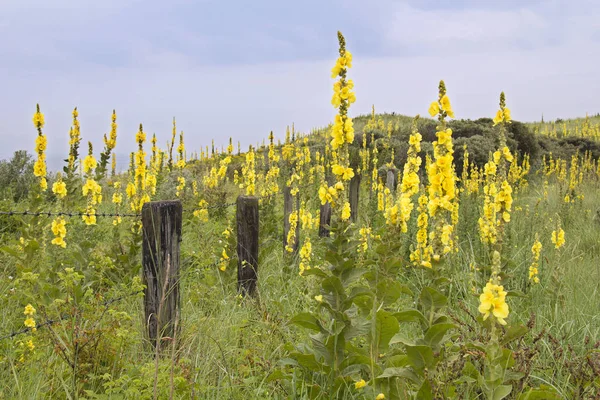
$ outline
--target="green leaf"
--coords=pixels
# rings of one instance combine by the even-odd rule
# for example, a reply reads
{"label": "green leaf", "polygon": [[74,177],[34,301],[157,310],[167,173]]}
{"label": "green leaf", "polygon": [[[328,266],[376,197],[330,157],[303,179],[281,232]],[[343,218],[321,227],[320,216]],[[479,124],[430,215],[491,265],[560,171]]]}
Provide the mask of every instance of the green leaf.
{"label": "green leaf", "polygon": [[400,297],[402,293],[411,293],[407,286],[402,284],[396,280],[386,279],[379,282],[376,289],[377,298],[382,300],[385,305],[390,305],[394,303]]}
{"label": "green leaf", "polygon": [[308,386],[309,398],[312,400],[318,399],[320,395],[322,390],[320,386],[316,384],[315,384]]}
{"label": "green leaf", "polygon": [[410,380],[415,383],[421,382],[420,381],[419,377],[411,370],[407,368],[394,368],[386,368],[381,375],[378,376],[377,379],[390,378],[399,377],[397,378],[402,378]]}
{"label": "green leaf", "polygon": [[332,351],[327,347],[323,341],[323,334],[318,334],[314,335],[309,335],[311,339],[312,345],[312,349],[308,348],[304,349],[300,349],[300,351],[311,352],[319,356],[323,359],[325,363],[329,365],[331,362],[333,355]]}
{"label": "green leaf", "polygon": [[392,338],[389,343],[390,345],[400,343],[405,344],[403,345],[414,346],[415,344],[416,343],[412,340],[407,338],[404,333],[396,333]]}
{"label": "green leaf", "polygon": [[350,268],[345,270],[341,273],[340,278],[344,286],[348,287],[357,281],[364,275],[366,271],[364,269],[356,268]]}
{"label": "green leaf", "polygon": [[376,336],[375,343],[380,353],[383,353],[389,347],[389,343],[391,339],[399,330],[399,324],[396,318],[391,313],[384,310],[379,310],[376,315]]}
{"label": "green leaf", "polygon": [[501,343],[503,346],[515,340],[520,338],[526,334],[529,330],[526,326],[522,325],[511,325],[507,330],[505,334],[502,338]]}
{"label": "green leaf", "polygon": [[370,321],[362,321],[354,320],[352,324],[346,327],[343,332],[344,338],[347,340],[357,337],[367,335],[370,331]]}
{"label": "green leaf", "polygon": [[304,271],[302,276],[317,276],[323,278],[327,278],[328,276],[324,271],[319,268],[315,267],[312,268]]}
{"label": "green leaf", "polygon": [[512,385],[500,385],[493,390],[492,393],[491,399],[494,400],[500,400],[505,398],[511,393],[512,389]]}
{"label": "green leaf", "polygon": [[523,297],[521,298],[527,297],[527,295],[520,291],[519,291],[511,290],[513,291],[508,291],[506,295],[508,297]]}
{"label": "green leaf", "polygon": [[422,345],[408,346],[407,344],[406,349],[406,353],[412,366],[417,369],[420,370],[431,367],[434,363],[434,358],[432,349],[430,347]]}
{"label": "green leaf", "polygon": [[463,376],[465,376],[477,381],[481,378],[481,375],[478,369],[470,362],[466,362],[464,367],[463,368],[462,372]]}
{"label": "green leaf", "polygon": [[434,348],[437,348],[447,332],[447,331],[457,327],[453,324],[449,323],[442,323],[438,324],[434,324],[426,331],[424,339],[425,344]]}
{"label": "green leaf", "polygon": [[373,294],[368,288],[359,286],[353,288],[344,303],[344,308],[349,308],[356,298],[364,296],[370,298],[374,295]]}
{"label": "green leaf", "polygon": [[330,277],[322,281],[321,285],[324,291],[329,294],[333,295],[340,298],[342,300],[344,300],[346,296],[345,293],[344,288],[339,278],[335,277]]}
{"label": "green leaf", "polygon": [[289,323],[304,327],[305,328],[320,332],[323,331],[321,324],[317,318],[312,314],[308,312],[304,312],[296,315],[290,319]]}
{"label": "green leaf", "polygon": [[505,382],[512,381],[517,381],[523,378],[526,375],[522,372],[509,370],[505,372],[504,379]]}
{"label": "green leaf", "polygon": [[9,246],[2,246],[4,247],[0,247],[0,252],[3,252],[15,257],[19,258],[19,257],[21,253],[15,249],[14,249]]}
{"label": "green leaf", "polygon": [[350,366],[358,365],[359,366],[363,365],[369,367],[371,362],[371,358],[367,356],[358,354],[359,355],[355,354],[349,356],[344,360],[342,362],[339,368],[342,370],[349,367]]}
{"label": "green leaf", "polygon": [[375,252],[380,255],[384,255],[389,254],[389,245],[385,244],[380,244],[375,248]]}
{"label": "green leaf", "polygon": [[430,384],[426,379],[421,386],[417,394],[416,398],[420,400],[432,400],[434,399]]}
{"label": "green leaf", "polygon": [[410,362],[408,358],[409,357],[404,354],[396,354],[398,355],[393,355],[388,358],[387,359],[385,365],[390,368],[395,367],[406,367],[410,366]]}
{"label": "green leaf", "polygon": [[318,362],[313,354],[305,354],[295,352],[297,353],[291,353],[290,356],[291,357],[298,362],[299,365],[303,367],[314,371],[318,371],[322,370],[324,366]]}
{"label": "green leaf", "polygon": [[281,370],[276,370],[267,376],[266,381],[266,383],[284,379],[289,379],[291,375],[286,374]]}
{"label": "green leaf", "polygon": [[427,324],[427,320],[419,310],[413,309],[408,309],[395,313],[394,316],[399,322],[417,322],[421,323],[426,326]]}
{"label": "green leaf", "polygon": [[559,400],[563,398],[555,389],[546,385],[542,385],[538,388],[531,388],[526,392],[521,394],[518,398],[518,400]]}
{"label": "green leaf", "polygon": [[388,259],[383,262],[378,264],[382,267],[385,272],[389,272],[393,270],[397,270],[401,268],[404,264],[404,262],[401,258],[395,257],[394,258]]}
{"label": "green leaf", "polygon": [[430,287],[426,287],[422,289],[420,296],[420,303],[423,308],[423,313],[427,315],[432,312],[436,312],[447,304],[447,297],[438,291]]}

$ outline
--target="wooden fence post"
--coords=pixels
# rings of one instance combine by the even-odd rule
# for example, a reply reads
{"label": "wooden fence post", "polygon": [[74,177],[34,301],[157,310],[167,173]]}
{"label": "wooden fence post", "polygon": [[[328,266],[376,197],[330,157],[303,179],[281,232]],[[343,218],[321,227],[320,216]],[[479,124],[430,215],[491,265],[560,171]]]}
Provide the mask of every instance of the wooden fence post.
{"label": "wooden fence post", "polygon": [[[285,186],[283,192],[284,198],[283,221],[284,219],[283,240],[284,254],[288,253],[286,250],[288,234],[290,230],[291,226],[289,221],[289,217],[293,211],[293,201],[294,197],[291,193],[291,189],[289,186]],[[294,243],[292,244],[293,254],[297,253],[299,249],[300,221],[299,214],[298,216],[296,227],[296,233]],[[300,197],[296,196],[296,211],[299,212],[299,198]]]}
{"label": "wooden fence post", "polygon": [[351,221],[356,222],[358,218],[359,200],[360,185],[361,179],[361,174],[355,174],[351,179],[349,185],[349,200],[351,211]]}
{"label": "wooden fence post", "polygon": [[328,202],[320,206],[320,212],[319,233],[319,237],[330,237],[330,232],[329,227],[331,223],[331,217],[332,213],[331,204]]}
{"label": "wooden fence post", "polygon": [[180,246],[182,226],[182,203],[178,201],[158,201],[145,203],[142,208],[142,227],[143,235],[142,252],[143,282],[146,287],[144,291],[144,302],[146,329],[149,339],[153,347],[164,337],[172,337],[176,335],[175,329],[178,324],[176,320],[180,314],[179,270],[180,266]]}
{"label": "wooden fence post", "polygon": [[390,192],[394,193],[396,190],[397,183],[396,182],[396,169],[389,169],[387,173],[386,186],[390,191]]}
{"label": "wooden fence post", "polygon": [[259,209],[258,198],[254,196],[239,195],[237,199],[237,209],[236,213],[237,227],[237,244],[238,266],[238,292],[245,296],[248,295],[254,296],[256,290],[257,280],[259,245]]}

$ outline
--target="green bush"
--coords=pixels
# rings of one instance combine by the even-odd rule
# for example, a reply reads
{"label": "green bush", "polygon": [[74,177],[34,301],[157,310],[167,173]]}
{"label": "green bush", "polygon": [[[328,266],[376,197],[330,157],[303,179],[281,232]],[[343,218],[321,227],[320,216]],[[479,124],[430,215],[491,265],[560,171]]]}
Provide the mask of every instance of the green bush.
{"label": "green bush", "polygon": [[33,157],[24,150],[17,150],[9,161],[5,160],[0,161],[0,186],[2,189],[2,199],[11,199],[16,202],[26,198],[35,179],[33,172]]}

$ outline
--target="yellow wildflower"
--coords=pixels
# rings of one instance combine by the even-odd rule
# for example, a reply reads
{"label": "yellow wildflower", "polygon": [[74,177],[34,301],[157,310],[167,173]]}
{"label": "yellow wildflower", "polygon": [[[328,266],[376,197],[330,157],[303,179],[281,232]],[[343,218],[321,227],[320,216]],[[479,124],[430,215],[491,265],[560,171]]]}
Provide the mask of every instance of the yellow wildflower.
{"label": "yellow wildflower", "polygon": [[358,380],[360,381],[355,382],[355,389],[359,390],[360,389],[364,388],[367,385],[364,379]]}
{"label": "yellow wildflower", "polygon": [[506,325],[505,319],[509,316],[509,308],[505,300],[507,293],[504,291],[503,286],[497,285],[489,281],[486,285],[480,297],[480,305],[478,309],[483,315],[483,319],[485,320],[492,314],[501,325]]}

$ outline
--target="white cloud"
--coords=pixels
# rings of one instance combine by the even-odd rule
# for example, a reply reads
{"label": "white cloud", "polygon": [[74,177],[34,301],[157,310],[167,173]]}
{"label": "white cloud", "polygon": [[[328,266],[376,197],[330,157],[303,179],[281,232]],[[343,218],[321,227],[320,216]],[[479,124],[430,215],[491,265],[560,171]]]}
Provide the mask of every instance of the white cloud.
{"label": "white cloud", "polygon": [[447,51],[466,50],[505,49],[513,47],[518,42],[529,45],[536,45],[543,44],[545,40],[545,32],[549,27],[548,22],[540,15],[526,8],[507,11],[478,9],[426,10],[418,9],[407,4],[401,4],[395,7],[386,37],[391,43],[399,46],[443,53]]}

